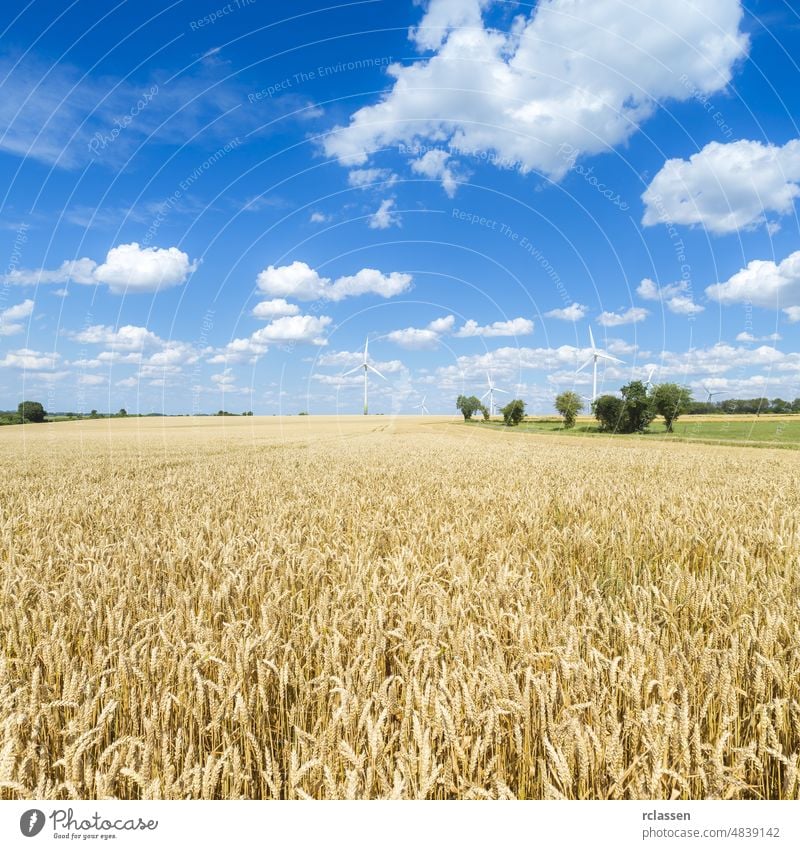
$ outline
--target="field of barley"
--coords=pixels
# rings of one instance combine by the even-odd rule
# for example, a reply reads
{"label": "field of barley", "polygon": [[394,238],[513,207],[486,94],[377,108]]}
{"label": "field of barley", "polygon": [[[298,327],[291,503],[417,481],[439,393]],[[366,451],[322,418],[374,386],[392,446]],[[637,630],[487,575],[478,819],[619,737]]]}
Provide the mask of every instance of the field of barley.
{"label": "field of barley", "polygon": [[792,451],[511,434],[430,418],[306,418],[100,420],[0,429],[0,565],[0,799],[221,798],[797,798],[800,794],[800,454]]}

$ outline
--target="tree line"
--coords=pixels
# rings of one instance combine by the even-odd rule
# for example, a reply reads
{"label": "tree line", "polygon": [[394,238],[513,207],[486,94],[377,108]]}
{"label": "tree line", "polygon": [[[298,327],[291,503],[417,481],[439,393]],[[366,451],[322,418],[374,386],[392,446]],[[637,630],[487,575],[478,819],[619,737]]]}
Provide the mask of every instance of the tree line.
{"label": "tree line", "polygon": [[[96,409],[92,409],[88,414],[71,412],[61,413],[48,413],[41,402],[35,401],[22,401],[16,411],[0,411],[0,425],[29,424],[42,423],[49,420],[60,419],[72,420],[128,417],[129,415],[126,409],[122,408],[116,413],[99,413]],[[251,411],[236,413],[220,410],[214,416],[245,416],[249,417],[255,414]],[[134,417],[145,417],[164,416],[164,413],[149,413],[145,414],[133,414]],[[300,413],[300,415],[307,415],[307,413]]]}
{"label": "tree line", "polygon": [[[672,432],[675,421],[688,410],[692,402],[691,390],[674,383],[662,383],[649,388],[641,381],[632,381],[621,388],[619,396],[607,394],[598,397],[591,405],[591,410],[598,422],[600,431],[623,433],[643,433],[658,414],[664,418],[667,431]],[[584,407],[583,398],[573,391],[565,391],[555,398],[555,407],[564,420],[564,428],[574,427],[577,415]]]}
{"label": "tree line", "polygon": [[[472,417],[480,413],[484,421],[488,421],[490,417],[490,410],[475,396],[469,396],[459,395],[456,401],[456,407],[462,414],[465,421],[470,421]],[[514,399],[500,409],[505,425],[510,426],[519,424],[525,418],[525,402],[519,399]]]}
{"label": "tree line", "polygon": [[728,399],[716,402],[710,400],[704,401],[693,401],[687,414],[753,414],[758,415],[763,413],[778,414],[785,414],[800,413],[800,398],[796,398],[792,401],[776,398],[771,399],[763,398],[739,399]]}

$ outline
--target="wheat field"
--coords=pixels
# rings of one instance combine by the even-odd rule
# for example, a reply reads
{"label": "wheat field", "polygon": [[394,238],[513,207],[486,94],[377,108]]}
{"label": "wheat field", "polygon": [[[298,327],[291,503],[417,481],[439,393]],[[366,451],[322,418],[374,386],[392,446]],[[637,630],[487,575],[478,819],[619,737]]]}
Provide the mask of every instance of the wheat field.
{"label": "wheat field", "polygon": [[229,798],[798,798],[800,738],[800,456],[786,451],[509,434],[434,419],[312,418],[115,420],[0,429],[2,585],[0,612],[0,795],[1,799]]}

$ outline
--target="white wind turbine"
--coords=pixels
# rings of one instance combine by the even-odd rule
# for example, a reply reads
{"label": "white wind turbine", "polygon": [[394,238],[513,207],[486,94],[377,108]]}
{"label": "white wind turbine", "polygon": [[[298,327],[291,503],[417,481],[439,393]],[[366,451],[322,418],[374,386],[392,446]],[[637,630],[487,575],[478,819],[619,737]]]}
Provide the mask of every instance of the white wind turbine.
{"label": "white wind turbine", "polygon": [[503,390],[495,386],[489,373],[487,372],[488,391],[481,396],[481,400],[484,400],[488,395],[489,399],[489,409],[490,415],[495,415],[496,411],[495,408],[494,393],[508,394],[507,390]]}
{"label": "white wind turbine", "polygon": [[365,341],[363,360],[361,364],[345,373],[341,377],[348,376],[363,369],[364,377],[364,403],[363,414],[368,416],[368,371],[372,371],[386,381],[386,378],[381,373],[368,362],[368,337]]}
{"label": "white wind turbine", "polygon": [[648,391],[653,389],[652,377],[655,372],[657,368],[656,366],[652,366],[649,372],[646,380],[644,384]]}
{"label": "white wind turbine", "polygon": [[428,415],[428,410],[425,405],[426,397],[428,396],[424,395],[420,404],[415,406],[415,409],[420,409],[420,415]]}
{"label": "white wind turbine", "polygon": [[712,397],[717,395],[724,394],[722,391],[718,391],[714,392],[710,391],[705,385],[702,385],[702,389],[707,393],[706,403],[710,402]]}
{"label": "white wind turbine", "polygon": [[602,359],[622,364],[625,362],[608,354],[596,347],[591,328],[589,326],[589,334],[592,352],[590,358],[582,365],[577,369],[576,374],[580,372],[589,365],[593,365],[592,403],[597,397],[597,363],[599,359]]}

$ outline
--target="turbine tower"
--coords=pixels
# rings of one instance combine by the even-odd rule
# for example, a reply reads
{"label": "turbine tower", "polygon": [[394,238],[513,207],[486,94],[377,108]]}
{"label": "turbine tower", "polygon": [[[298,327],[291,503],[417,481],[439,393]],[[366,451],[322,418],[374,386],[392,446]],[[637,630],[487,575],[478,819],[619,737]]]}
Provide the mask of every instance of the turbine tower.
{"label": "turbine tower", "polygon": [[593,364],[592,403],[597,399],[597,364],[599,359],[602,359],[617,363],[624,364],[624,361],[608,354],[596,347],[591,328],[589,326],[589,335],[592,353],[589,359],[576,370],[576,375],[589,365]]}
{"label": "turbine tower", "polygon": [[364,377],[364,401],[363,414],[368,416],[368,373],[370,370],[386,381],[386,377],[382,374],[368,362],[368,338],[366,338],[362,363],[341,376],[348,376],[357,372],[363,369]]}
{"label": "turbine tower", "polygon": [[506,390],[502,390],[495,386],[489,373],[487,372],[488,391],[481,396],[481,400],[485,399],[488,395],[489,399],[489,408],[490,416],[496,413],[495,407],[494,394],[496,392],[504,394],[508,394]]}
{"label": "turbine tower", "polygon": [[427,396],[426,394],[422,399],[421,403],[414,408],[421,410],[419,414],[424,416],[428,414],[428,410],[425,405],[425,401]]}

